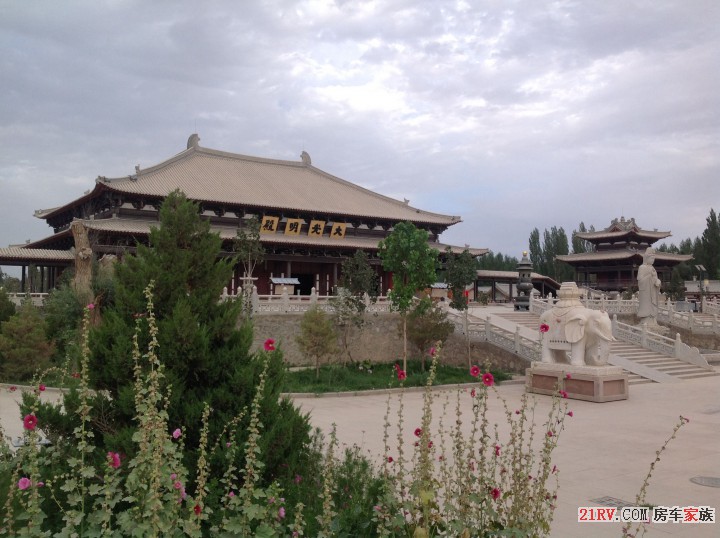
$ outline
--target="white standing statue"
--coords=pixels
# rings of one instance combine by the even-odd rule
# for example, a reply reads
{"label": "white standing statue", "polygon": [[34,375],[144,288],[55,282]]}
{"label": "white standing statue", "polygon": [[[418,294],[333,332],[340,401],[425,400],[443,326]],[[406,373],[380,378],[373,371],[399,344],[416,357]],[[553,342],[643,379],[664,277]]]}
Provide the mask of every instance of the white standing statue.
{"label": "white standing statue", "polygon": [[563,282],[558,293],[559,300],[553,307],[540,316],[542,345],[541,360],[547,363],[567,363],[577,366],[607,366],[611,342],[615,340],[612,334],[612,324],[607,312],[587,308],[579,301],[580,293],[575,282]]}
{"label": "white standing statue", "polygon": [[658,312],[658,300],[661,283],[653,266],[655,259],[655,250],[648,247],[643,255],[643,263],[638,270],[637,278],[639,293],[639,305],[637,314],[641,324],[648,323],[653,325],[658,324],[656,320]]}

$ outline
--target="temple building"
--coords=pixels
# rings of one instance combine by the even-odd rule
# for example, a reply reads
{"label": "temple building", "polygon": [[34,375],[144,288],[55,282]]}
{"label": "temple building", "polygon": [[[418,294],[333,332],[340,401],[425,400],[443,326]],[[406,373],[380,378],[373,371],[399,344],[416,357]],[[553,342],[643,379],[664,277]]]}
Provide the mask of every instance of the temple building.
{"label": "temple building", "polygon": [[[627,220],[623,216],[619,219],[613,219],[610,226],[601,231],[585,232],[577,232],[573,235],[590,243],[593,248],[588,252],[556,256],[557,259],[571,265],[575,271],[575,281],[579,287],[583,286],[602,291],[621,291],[637,289],[637,269],[643,262],[643,253],[657,241],[671,236],[670,232],[645,230],[639,227],[633,218]],[[691,260],[693,256],[662,252],[656,252],[654,266],[664,289],[670,282],[673,267],[682,262]]]}
{"label": "temple building", "polygon": [[[302,152],[300,161],[287,161],[247,156],[200,147],[198,135],[189,137],[186,150],[154,166],[142,169],[138,165],[131,174],[119,178],[98,177],[93,188],[62,206],[35,212],[35,216],[46,221],[53,230],[53,235],[23,245],[0,249],[0,265],[22,266],[23,291],[29,290],[27,268],[33,267],[34,291],[46,291],[54,286],[60,273],[74,264],[76,243],[73,231],[81,224],[88,236],[92,255],[98,259],[105,255],[121,256],[135,252],[136,243],[147,244],[150,228],[158,225],[158,209],[166,196],[177,188],[199,205],[201,213],[223,240],[223,255],[231,256],[236,231],[254,216],[261,222],[261,242],[265,250],[265,260],[253,273],[259,294],[272,294],[282,287],[298,294],[309,294],[313,287],[320,294],[331,294],[338,281],[342,262],[359,250],[364,250],[379,273],[383,292],[392,286],[391,276],[383,271],[377,253],[379,242],[389,234],[397,223],[407,221],[428,232],[430,246],[443,254],[447,246],[439,242],[440,233],[461,221],[460,217],[429,212],[411,206],[407,200],[399,201],[373,192],[316,168],[306,152]],[[241,287],[243,268],[240,263],[228,287],[231,292]],[[484,255],[488,249],[469,249],[474,256]],[[465,247],[450,246],[453,252],[460,253]]]}

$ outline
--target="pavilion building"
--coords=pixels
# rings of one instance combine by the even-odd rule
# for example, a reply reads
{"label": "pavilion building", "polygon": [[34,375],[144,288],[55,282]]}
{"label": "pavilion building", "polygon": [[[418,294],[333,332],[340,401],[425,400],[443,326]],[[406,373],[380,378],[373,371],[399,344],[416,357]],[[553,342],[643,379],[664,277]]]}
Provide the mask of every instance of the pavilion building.
{"label": "pavilion building", "polygon": [[[611,220],[611,225],[601,231],[585,232],[577,232],[573,235],[590,243],[593,248],[588,252],[556,256],[557,259],[571,265],[575,271],[575,280],[578,286],[604,291],[623,291],[637,288],[637,269],[643,262],[643,253],[656,242],[671,236],[671,232],[641,229],[632,218],[628,220],[622,217]],[[654,266],[664,289],[670,282],[673,267],[682,262],[691,260],[693,256],[656,251]]]}
{"label": "pavilion building", "polygon": [[[461,222],[460,217],[429,212],[374,192],[332,175],[313,166],[309,155],[303,151],[299,162],[247,156],[200,147],[198,135],[189,137],[185,151],[145,170],[136,165],[133,173],[119,178],[98,177],[93,188],[81,196],[61,206],[35,212],[35,216],[44,220],[53,228],[53,234],[43,239],[14,247],[0,248],[0,265],[22,266],[23,291],[27,290],[26,269],[31,266],[40,277],[40,285],[35,285],[35,291],[46,291],[54,286],[60,273],[74,264],[75,240],[71,225],[80,221],[87,232],[93,255],[97,258],[110,254],[121,257],[135,252],[137,243],[147,245],[150,229],[159,225],[158,211],[165,197],[177,188],[199,205],[201,213],[223,240],[223,256],[231,256],[237,230],[255,216],[261,223],[261,242],[265,250],[265,261],[256,268],[253,275],[259,294],[269,294],[287,286],[296,294],[309,294],[313,287],[320,295],[331,294],[338,282],[342,262],[359,250],[365,251],[379,274],[383,292],[392,286],[391,276],[383,271],[377,254],[379,242],[389,234],[397,223],[407,221],[428,232],[430,246],[443,254],[447,246],[456,254],[467,248],[442,244],[438,238],[448,227]],[[232,293],[242,285],[243,268],[240,263],[228,288]],[[484,255],[488,249],[469,249],[474,256]]]}

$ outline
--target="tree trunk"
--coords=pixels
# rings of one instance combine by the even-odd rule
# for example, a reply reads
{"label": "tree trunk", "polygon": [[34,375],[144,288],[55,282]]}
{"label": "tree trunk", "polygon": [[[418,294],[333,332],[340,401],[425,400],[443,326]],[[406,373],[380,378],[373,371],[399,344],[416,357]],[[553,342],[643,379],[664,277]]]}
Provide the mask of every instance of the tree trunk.
{"label": "tree trunk", "polygon": [[403,314],[403,345],[404,343],[403,352],[403,371],[407,372],[407,316]]}
{"label": "tree trunk", "polygon": [[93,298],[91,283],[92,281],[92,273],[93,253],[91,248],[87,230],[84,224],[81,220],[77,219],[71,223],[71,230],[73,235],[75,247],[75,274],[73,284],[76,293],[82,304],[87,304],[91,302]]}

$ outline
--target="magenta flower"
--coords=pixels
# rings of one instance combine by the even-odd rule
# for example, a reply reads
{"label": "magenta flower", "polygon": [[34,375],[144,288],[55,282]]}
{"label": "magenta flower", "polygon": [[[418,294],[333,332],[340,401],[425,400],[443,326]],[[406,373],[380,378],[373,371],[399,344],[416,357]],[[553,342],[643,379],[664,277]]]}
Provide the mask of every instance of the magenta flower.
{"label": "magenta flower", "polygon": [[93,310],[95,307],[96,306],[92,303],[89,303],[87,306],[88,310]]}
{"label": "magenta flower", "polygon": [[548,431],[547,434],[548,437],[552,437],[553,436],[553,432],[552,431]]}
{"label": "magenta flower", "polygon": [[481,371],[478,365],[473,365],[470,370],[470,375],[473,377],[477,377],[480,375]]}
{"label": "magenta flower", "polygon": [[573,411],[570,411],[566,414],[572,418],[574,416]]}
{"label": "magenta flower", "polygon": [[17,390],[17,386],[13,385],[9,387],[9,389],[11,392],[15,392]]}
{"label": "magenta flower", "polygon": [[298,474],[296,474],[294,480],[295,483],[298,484],[302,481],[302,476]]}
{"label": "magenta flower", "polygon": [[567,380],[571,379],[571,375],[572,374],[568,373],[565,375],[565,379],[569,379]]}
{"label": "magenta flower", "polygon": [[182,483],[179,481],[175,481],[173,485],[174,489],[176,489],[178,490],[182,488]]}
{"label": "magenta flower", "polygon": [[493,488],[491,492],[491,497],[492,495],[493,500],[497,500],[500,497],[501,493],[500,489],[498,488]]}
{"label": "magenta flower", "polygon": [[33,414],[29,414],[24,417],[23,421],[23,425],[26,430],[33,430],[36,428],[38,421],[37,417]]}
{"label": "magenta flower", "polygon": [[499,445],[495,445],[494,449],[495,451],[495,456],[500,456],[501,448]]}
{"label": "magenta flower", "polygon": [[195,504],[194,509],[193,508],[195,515],[199,516],[201,514],[202,510],[201,506],[199,504]]}
{"label": "magenta flower", "polygon": [[393,463],[394,461],[393,457],[389,455],[387,459],[388,463]]}
{"label": "magenta flower", "polygon": [[17,485],[20,490],[24,490],[29,488],[31,486],[31,482],[27,477],[23,477],[18,481]]}
{"label": "magenta flower", "polygon": [[566,391],[562,390],[560,390],[559,393],[562,398],[568,398],[568,393]]}
{"label": "magenta flower", "polygon": [[482,380],[484,384],[484,385],[488,386],[488,387],[493,385],[494,383],[494,377],[489,371],[482,376]]}
{"label": "magenta flower", "polygon": [[418,428],[415,429],[414,434],[416,437],[420,437],[422,434],[422,429],[418,427]]}
{"label": "magenta flower", "polygon": [[539,329],[541,333],[545,333],[549,331],[549,325],[548,325],[544,323],[540,325]]}
{"label": "magenta flower", "polygon": [[40,481],[38,481],[36,485],[38,488],[43,487],[45,486],[44,482]]}
{"label": "magenta flower", "polygon": [[116,469],[120,467],[121,463],[121,459],[119,453],[115,452],[108,452],[107,455],[108,462],[109,466],[110,466]]}
{"label": "magenta flower", "polygon": [[399,381],[402,381],[406,379],[406,372],[403,370],[398,369],[397,373],[397,377]]}
{"label": "magenta flower", "polygon": [[181,437],[182,433],[181,429],[179,427],[172,432],[172,437],[175,439],[177,439]]}
{"label": "magenta flower", "polygon": [[281,506],[278,511],[278,518],[280,519],[284,519],[286,514],[285,512],[285,508]]}
{"label": "magenta flower", "polygon": [[476,392],[475,388],[473,388],[470,393],[471,397],[474,398],[476,397]]}
{"label": "magenta flower", "polygon": [[267,339],[264,343],[264,347],[265,351],[274,351],[275,349],[275,341],[272,339]]}
{"label": "magenta flower", "polygon": [[436,355],[436,349],[435,347],[431,347],[429,350],[429,355],[433,357]]}
{"label": "magenta flower", "polygon": [[42,392],[46,390],[46,386],[44,384],[40,384],[39,387],[38,386],[40,392]]}
{"label": "magenta flower", "polygon": [[234,491],[230,491],[228,495],[231,498],[233,498],[235,495]]}

